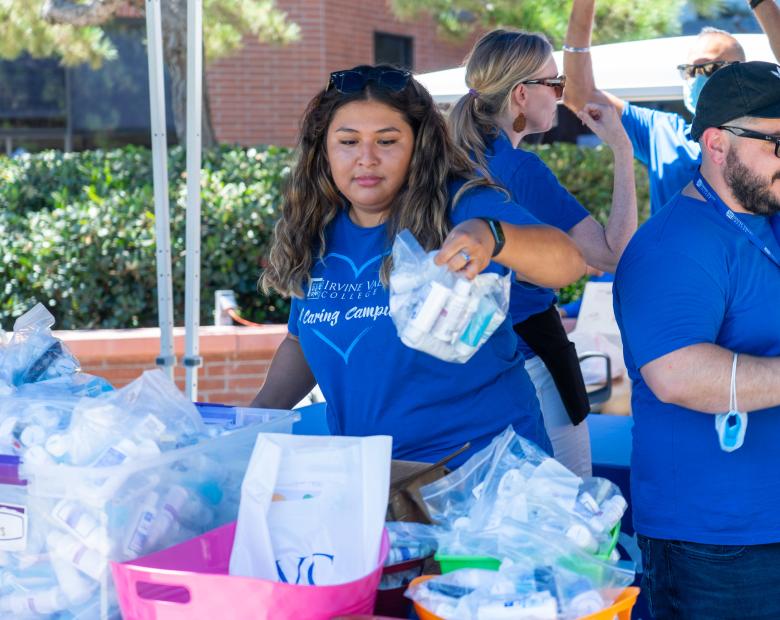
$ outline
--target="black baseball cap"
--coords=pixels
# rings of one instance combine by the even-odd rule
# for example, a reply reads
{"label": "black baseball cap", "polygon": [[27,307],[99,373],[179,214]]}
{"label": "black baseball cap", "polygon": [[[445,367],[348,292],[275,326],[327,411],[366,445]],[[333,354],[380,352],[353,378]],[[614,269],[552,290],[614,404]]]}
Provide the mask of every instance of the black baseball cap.
{"label": "black baseball cap", "polygon": [[757,61],[734,63],[717,70],[707,81],[701,91],[697,104],[690,135],[697,141],[708,127],[718,127],[735,119],[745,116],[764,118],[780,118],[780,66],[773,63]]}

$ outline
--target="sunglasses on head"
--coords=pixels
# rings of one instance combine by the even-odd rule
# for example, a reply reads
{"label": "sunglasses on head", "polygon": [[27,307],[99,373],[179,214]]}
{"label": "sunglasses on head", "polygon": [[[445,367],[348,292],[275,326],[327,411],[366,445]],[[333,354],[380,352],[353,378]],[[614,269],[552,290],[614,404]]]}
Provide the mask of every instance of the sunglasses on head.
{"label": "sunglasses on head", "polygon": [[373,67],[359,67],[351,70],[336,71],[330,74],[330,78],[326,90],[334,89],[343,94],[348,94],[361,92],[369,82],[380,88],[395,92],[403,90],[407,85],[412,74],[408,71],[397,69],[384,69]]}
{"label": "sunglasses on head", "polygon": [[553,88],[555,91],[556,98],[560,99],[563,95],[563,92],[565,87],[566,79],[565,75],[561,75],[551,78],[544,78],[521,81],[520,84],[532,85],[537,84],[547,86]]}
{"label": "sunglasses on head", "polygon": [[692,64],[682,64],[677,66],[678,71],[683,79],[691,79],[697,76],[701,75],[709,77],[719,69],[726,66],[737,63],[730,61],[713,61],[709,62]]}

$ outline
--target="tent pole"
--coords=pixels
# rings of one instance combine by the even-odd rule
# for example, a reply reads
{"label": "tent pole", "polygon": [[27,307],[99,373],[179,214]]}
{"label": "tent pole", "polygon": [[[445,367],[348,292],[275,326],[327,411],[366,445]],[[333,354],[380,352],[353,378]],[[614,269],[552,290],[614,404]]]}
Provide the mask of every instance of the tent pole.
{"label": "tent pole", "polygon": [[185,394],[193,401],[197,399],[198,391],[198,368],[204,362],[199,354],[200,296],[201,197],[200,191],[202,138],[201,134],[202,120],[202,74],[203,70],[202,39],[202,0],[188,0],[187,9],[187,118],[186,151],[187,185],[186,212],[186,268],[185,301],[185,355],[183,359],[186,374],[185,385]]}
{"label": "tent pole", "polygon": [[146,17],[150,97],[155,217],[158,311],[160,330],[160,354],[156,359],[156,364],[164,370],[172,380],[176,361],[173,338],[173,309],[171,267],[170,232],[167,156],[167,143],[161,24],[160,0],[146,0]]}

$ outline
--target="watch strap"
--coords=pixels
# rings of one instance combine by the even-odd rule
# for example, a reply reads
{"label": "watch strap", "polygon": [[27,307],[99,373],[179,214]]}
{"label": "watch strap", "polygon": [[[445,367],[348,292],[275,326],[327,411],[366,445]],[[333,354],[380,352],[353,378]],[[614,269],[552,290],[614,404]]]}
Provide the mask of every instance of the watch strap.
{"label": "watch strap", "polygon": [[494,249],[492,255],[493,258],[498,255],[502,250],[505,244],[505,237],[502,226],[500,221],[490,218],[478,218],[482,220],[488,225],[494,240]]}

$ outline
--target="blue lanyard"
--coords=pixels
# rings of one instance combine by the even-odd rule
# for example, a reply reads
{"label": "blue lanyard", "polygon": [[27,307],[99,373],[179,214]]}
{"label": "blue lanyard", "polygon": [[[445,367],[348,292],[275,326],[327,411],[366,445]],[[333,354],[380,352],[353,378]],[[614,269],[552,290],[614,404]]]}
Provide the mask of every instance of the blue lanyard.
{"label": "blue lanyard", "polygon": [[[697,171],[693,181],[696,188],[703,197],[734,225],[747,236],[751,243],[755,246],[777,266],[780,267],[780,261],[769,248],[725,203],[702,176],[700,171]],[[775,214],[770,220],[773,231],[780,244],[780,217]]]}

